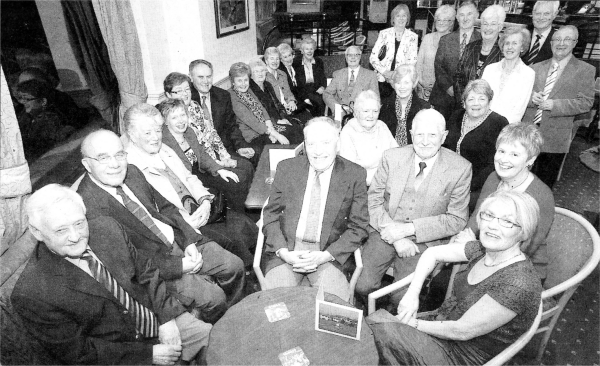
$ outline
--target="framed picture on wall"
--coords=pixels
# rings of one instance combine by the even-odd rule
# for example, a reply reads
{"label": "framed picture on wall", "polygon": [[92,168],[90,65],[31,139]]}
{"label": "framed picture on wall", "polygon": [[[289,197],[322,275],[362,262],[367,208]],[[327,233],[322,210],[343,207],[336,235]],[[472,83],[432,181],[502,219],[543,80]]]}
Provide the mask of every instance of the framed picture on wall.
{"label": "framed picture on wall", "polygon": [[249,15],[248,0],[214,0],[215,8],[216,28],[217,38],[219,38],[249,29]]}

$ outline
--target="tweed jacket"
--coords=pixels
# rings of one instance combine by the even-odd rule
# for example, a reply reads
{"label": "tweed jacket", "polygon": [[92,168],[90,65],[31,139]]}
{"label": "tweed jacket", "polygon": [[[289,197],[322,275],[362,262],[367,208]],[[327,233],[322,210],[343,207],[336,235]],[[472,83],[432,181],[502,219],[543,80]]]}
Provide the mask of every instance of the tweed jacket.
{"label": "tweed jacket", "polygon": [[456,105],[460,105],[462,102],[462,94],[469,81],[481,78],[484,70],[488,65],[499,61],[502,57],[502,53],[497,43],[493,47],[486,59],[479,72],[477,67],[482,47],[482,39],[470,43],[466,46],[463,54],[459,62],[454,80],[454,96]]}
{"label": "tweed jacket", "polygon": [[335,110],[335,103],[348,105],[351,101],[353,102],[361,91],[372,90],[379,96],[379,90],[376,73],[372,71],[359,66],[358,74],[355,79],[355,85],[351,94],[348,91],[349,78],[348,73],[348,68],[344,68],[333,72],[333,78],[323,94],[323,100],[332,111]]}
{"label": "tweed jacket", "polygon": [[[405,29],[402,35],[399,48],[396,54],[394,54],[396,36],[394,26],[380,31],[376,42],[373,48],[369,59],[371,64],[377,73],[379,83],[385,81],[383,73],[390,70],[392,63],[395,59],[395,68],[404,64],[416,64],[418,53],[418,35],[409,29]],[[387,47],[385,57],[380,61],[378,56],[383,46]]]}
{"label": "tweed jacket", "polygon": [[[576,131],[573,122],[576,115],[590,111],[594,100],[594,85],[595,67],[572,56],[556,83],[547,99],[554,101],[552,110],[543,112],[540,127],[540,131],[544,139],[544,144],[541,152],[552,153],[568,153],[571,142]],[[535,80],[533,88],[533,92],[543,91],[548,73],[552,63],[552,59],[533,65],[532,68],[535,72]],[[538,107],[532,103],[530,97],[523,121],[532,124]]]}
{"label": "tweed jacket", "polygon": [[[418,205],[418,218],[412,221],[415,228],[416,243],[422,243],[429,246],[439,244],[438,240],[457,234],[466,226],[469,215],[468,208],[470,196],[470,184],[472,177],[472,170],[471,163],[454,152],[442,147],[438,152],[439,156],[428,174],[431,175],[429,184],[426,194],[428,200]],[[415,154],[412,144],[404,147],[391,149],[384,152],[381,163],[369,187],[368,198],[370,221],[371,227],[380,232],[386,224],[392,223],[408,181],[409,179],[410,165],[414,164]]]}
{"label": "tweed jacket", "polygon": [[[271,72],[267,72],[266,81],[270,83],[276,92],[278,99],[281,103],[291,101],[296,102],[296,99],[292,91],[288,82],[288,76],[286,72],[278,69],[273,71],[277,74],[277,78]],[[282,102],[280,92],[283,93],[284,100]]]}
{"label": "tweed jacket", "polygon": [[[367,238],[367,228],[369,220],[367,206],[366,173],[365,169],[347,159],[337,156],[334,163],[323,219],[320,241],[320,250],[326,250],[335,258],[334,265],[339,267],[343,265],[352,254]],[[302,155],[295,158],[285,160],[279,163],[271,191],[268,203],[264,209],[264,222],[263,231],[266,237],[265,246],[265,273],[275,267],[284,263],[275,253],[278,249],[287,248],[294,251],[296,237],[296,233],[304,199],[310,165],[306,156]]]}

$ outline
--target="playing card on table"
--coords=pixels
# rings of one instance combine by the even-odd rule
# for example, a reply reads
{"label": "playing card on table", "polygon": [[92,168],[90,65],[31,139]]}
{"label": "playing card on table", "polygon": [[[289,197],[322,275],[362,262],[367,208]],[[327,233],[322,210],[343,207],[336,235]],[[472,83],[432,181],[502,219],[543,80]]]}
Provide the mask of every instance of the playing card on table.
{"label": "playing card on table", "polygon": [[274,322],[285,319],[289,318],[290,314],[285,303],[281,302],[265,307],[265,311],[269,322]]}
{"label": "playing card on table", "polygon": [[281,362],[282,366],[309,366],[310,362],[300,347],[295,347],[278,355]]}

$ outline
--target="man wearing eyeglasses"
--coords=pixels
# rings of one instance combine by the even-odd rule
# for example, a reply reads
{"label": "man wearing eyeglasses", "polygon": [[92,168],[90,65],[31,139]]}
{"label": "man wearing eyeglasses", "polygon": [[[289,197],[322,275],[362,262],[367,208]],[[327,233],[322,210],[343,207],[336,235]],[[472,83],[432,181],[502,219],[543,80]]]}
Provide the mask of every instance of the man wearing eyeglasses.
{"label": "man wearing eyeglasses", "polygon": [[354,46],[349,46],[345,52],[345,56],[348,67],[333,72],[333,78],[331,82],[324,91],[323,97],[324,101],[331,111],[335,111],[335,105],[340,104],[347,107],[352,104],[360,92],[367,90],[372,90],[379,96],[379,90],[377,76],[374,71],[363,68],[360,64],[362,52],[360,47]]}
{"label": "man wearing eyeglasses", "polygon": [[522,61],[527,65],[530,65],[544,61],[552,57],[551,40],[555,31],[552,27],[552,24],[558,13],[560,2],[558,1],[537,1],[534,6],[532,15],[533,25],[532,36],[529,50],[521,56]]}
{"label": "man wearing eyeglasses", "polygon": [[83,158],[82,163],[87,171],[78,188],[87,208],[87,219],[105,216],[111,217],[121,224],[132,243],[138,250],[146,252],[159,269],[160,276],[167,282],[167,290],[189,309],[195,311],[201,320],[212,323],[216,322],[229,306],[242,299],[245,273],[241,259],[222,248],[211,239],[197,232],[181,215],[178,208],[165,198],[149,184],[140,170],[136,167],[127,163],[127,155],[118,136],[109,130],[100,130],[91,133],[82,142],[81,150]]}
{"label": "man wearing eyeglasses", "polygon": [[577,115],[589,112],[593,104],[594,98],[594,84],[595,68],[589,64],[575,58],[572,53],[578,39],[578,31],[576,27],[567,24],[554,33],[551,41],[552,51],[552,58],[532,66],[536,74],[532,95],[522,121],[538,126],[544,139],[544,143],[532,171],[547,185],[552,188],[558,177],[563,160],[569,150],[574,134],[579,126],[574,124],[574,120]]}

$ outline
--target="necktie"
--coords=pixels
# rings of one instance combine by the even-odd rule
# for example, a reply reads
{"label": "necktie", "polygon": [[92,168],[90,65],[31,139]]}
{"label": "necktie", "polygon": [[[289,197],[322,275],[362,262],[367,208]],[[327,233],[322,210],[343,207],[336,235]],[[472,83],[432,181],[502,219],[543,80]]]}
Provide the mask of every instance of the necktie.
{"label": "necktie", "polygon": [[354,70],[351,70],[351,74],[350,77],[347,91],[349,100],[349,102],[352,95],[355,85],[355,77]]}
{"label": "necktie", "polygon": [[95,259],[91,254],[89,249],[83,253],[81,258],[87,262],[93,277],[97,281],[107,289],[128,311],[135,321],[138,332],[146,337],[154,337],[158,336],[158,322],[154,313],[137,301],[124,290],[113,277],[103,264]]}
{"label": "necktie", "polygon": [[540,50],[540,44],[539,42],[541,38],[541,35],[537,34],[536,39],[530,51],[527,59],[525,63],[526,65],[530,65],[538,54]]}
{"label": "necktie", "polygon": [[426,167],[426,163],[424,162],[419,162],[419,171],[415,179],[414,184],[415,191],[417,191],[419,187],[423,181],[425,177],[424,170]]}
{"label": "necktie", "polygon": [[[553,88],[557,78],[558,64],[559,63],[555,63],[550,70],[548,75],[546,81],[545,87],[543,93],[543,101],[547,100],[549,95]],[[542,119],[543,110],[538,108],[534,117],[533,123],[539,127]]]}
{"label": "necktie", "polygon": [[202,108],[204,116],[205,119],[212,122],[212,120],[210,112],[208,109],[206,102],[206,96],[202,96]]}
{"label": "necktie", "polygon": [[313,186],[311,191],[308,214],[306,222],[306,227],[303,239],[304,242],[311,243],[317,243],[317,238],[320,212],[321,200],[321,186],[319,178],[322,172],[317,171],[315,175]]}
{"label": "necktie", "polygon": [[460,55],[461,57],[465,49],[467,43],[466,40],[467,35],[465,32],[462,36],[462,41],[460,45]]}
{"label": "necktie", "polygon": [[121,186],[116,188],[117,194],[121,197],[126,208],[139,220],[168,247],[172,247],[172,245],[165,236],[156,225],[153,220],[141,206],[134,201],[126,194]]}

